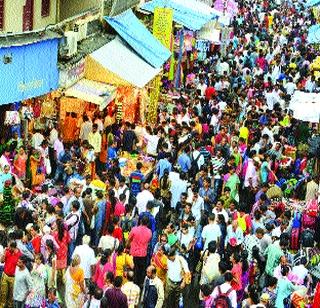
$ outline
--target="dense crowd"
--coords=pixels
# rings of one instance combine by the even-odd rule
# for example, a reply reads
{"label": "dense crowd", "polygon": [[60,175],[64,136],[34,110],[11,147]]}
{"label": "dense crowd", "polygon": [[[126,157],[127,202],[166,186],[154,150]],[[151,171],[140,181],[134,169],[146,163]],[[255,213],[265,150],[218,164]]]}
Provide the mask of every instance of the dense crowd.
{"label": "dense crowd", "polygon": [[[27,145],[16,133],[10,140],[1,143],[0,172],[0,221],[3,227],[0,233],[1,276],[0,307],[85,307],[142,308],[211,307],[317,307],[320,302],[319,276],[314,272],[320,260],[320,230],[315,227],[319,221],[318,206],[320,188],[315,156],[311,154],[307,141],[317,134],[316,126],[294,119],[287,106],[295,91],[316,92],[320,87],[309,66],[317,56],[315,48],[306,44],[306,29],[316,22],[311,10],[307,10],[300,1],[242,1],[238,3],[239,13],[233,18],[231,35],[225,47],[210,49],[204,61],[187,60],[184,66],[183,88],[172,89],[170,82],[164,82],[163,94],[175,95],[174,108],[169,110],[165,103],[160,103],[157,125],[143,127],[129,123],[116,123],[115,114],[84,114],[78,124],[74,143],[63,142],[62,131],[56,127],[34,132]],[[130,176],[124,176],[120,156],[145,154],[155,163],[152,172],[144,175],[142,162],[138,162]]]}

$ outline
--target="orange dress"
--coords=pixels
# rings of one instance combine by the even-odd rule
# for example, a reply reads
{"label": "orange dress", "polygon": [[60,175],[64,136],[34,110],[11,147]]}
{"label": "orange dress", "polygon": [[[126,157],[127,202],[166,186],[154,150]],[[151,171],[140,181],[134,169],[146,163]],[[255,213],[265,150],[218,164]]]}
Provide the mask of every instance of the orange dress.
{"label": "orange dress", "polygon": [[[33,155],[31,155],[30,160],[31,179],[31,182],[32,186],[36,186],[39,185],[45,181],[45,177],[44,172],[43,174],[40,167],[40,163],[41,159],[36,157]],[[39,171],[41,172],[38,172]]]}

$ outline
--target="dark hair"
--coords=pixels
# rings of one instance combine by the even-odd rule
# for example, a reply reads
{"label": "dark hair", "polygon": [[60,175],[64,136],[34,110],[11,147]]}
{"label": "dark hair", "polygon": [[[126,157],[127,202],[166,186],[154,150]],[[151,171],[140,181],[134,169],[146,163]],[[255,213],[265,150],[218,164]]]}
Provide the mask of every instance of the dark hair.
{"label": "dark hair", "polygon": [[19,229],[15,231],[15,237],[18,241],[19,240],[23,238],[23,231],[20,229]]}
{"label": "dark hair", "polygon": [[118,277],[115,277],[114,282],[114,286],[117,288],[121,287],[123,280],[124,279],[120,276],[116,276]]}
{"label": "dark hair", "polygon": [[80,209],[80,205],[79,201],[75,200],[74,200],[71,205],[72,205],[72,207],[78,211]]}
{"label": "dark hair", "polygon": [[53,240],[49,239],[47,239],[46,242],[46,246],[51,249],[52,252],[56,251],[55,250],[54,244]]}
{"label": "dark hair", "polygon": [[112,284],[114,281],[114,274],[111,272],[107,272],[106,275],[106,280],[109,280]]}
{"label": "dark hair", "polygon": [[277,279],[277,278],[270,276],[267,281],[267,287],[275,286],[276,285],[278,280]]}
{"label": "dark hair", "polygon": [[141,220],[141,225],[146,226],[148,226],[149,222],[149,217],[145,215],[144,215]]}
{"label": "dark hair", "polygon": [[58,240],[61,241],[63,240],[65,228],[64,223],[62,219],[58,219],[56,222],[58,234]]}
{"label": "dark hair", "polygon": [[19,259],[24,265],[28,262],[28,258],[24,255],[21,255],[19,258]]}
{"label": "dark hair", "polygon": [[225,281],[230,282],[234,279],[232,278],[234,278],[232,273],[230,272],[226,272],[224,275]]}
{"label": "dark hair", "polygon": [[214,253],[216,252],[216,248],[217,244],[216,241],[210,241],[208,244],[208,249],[209,253]]}
{"label": "dark hair", "polygon": [[103,296],[103,290],[101,288],[97,287],[96,287],[94,291],[94,298],[98,300],[101,300]]}
{"label": "dark hair", "polygon": [[207,297],[208,296],[212,293],[212,287],[208,284],[204,284],[200,286],[200,289],[203,294],[203,295]]}
{"label": "dark hair", "polygon": [[115,193],[113,189],[110,189],[108,192],[109,199],[111,206],[111,215],[113,215],[117,201],[117,198],[115,197]]}
{"label": "dark hair", "polygon": [[281,274],[282,276],[286,276],[289,272],[289,270],[290,270],[288,266],[284,265],[285,266],[281,266]]}

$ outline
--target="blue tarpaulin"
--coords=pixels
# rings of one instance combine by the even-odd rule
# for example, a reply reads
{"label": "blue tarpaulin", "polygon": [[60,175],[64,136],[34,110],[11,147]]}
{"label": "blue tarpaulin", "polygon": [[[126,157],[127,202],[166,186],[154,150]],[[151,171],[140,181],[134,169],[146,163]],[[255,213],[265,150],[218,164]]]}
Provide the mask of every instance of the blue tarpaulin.
{"label": "blue tarpaulin", "polygon": [[320,42],[320,24],[315,25],[311,26],[308,30],[307,42],[310,44],[319,44]]}
{"label": "blue tarpaulin", "polygon": [[213,12],[208,5],[208,12],[203,12],[196,10],[197,6],[197,2],[195,0],[195,10],[191,9],[190,5],[186,6],[182,4],[182,2],[172,0],[166,1],[168,0],[152,0],[152,1],[145,3],[141,8],[146,11],[153,12],[156,7],[165,7],[172,8],[174,12],[173,17],[174,21],[179,24],[191,30],[195,31],[199,30],[209,21],[219,16]]}
{"label": "blue tarpaulin", "polygon": [[310,0],[306,2],[306,7],[312,7],[317,5],[320,4],[320,0]]}
{"label": "blue tarpaulin", "polygon": [[148,30],[139,20],[133,13],[131,9],[130,9],[119,15],[112,17],[105,17],[106,20],[117,32],[135,51],[138,54],[147,62],[154,67],[157,68],[161,67],[168,59],[171,55],[171,52],[160,43]]}
{"label": "blue tarpaulin", "polygon": [[[26,45],[6,47],[0,48],[0,74],[1,78],[0,87],[0,105],[11,103],[46,94],[58,88],[58,84],[59,76],[57,63],[59,39],[50,39],[48,40],[32,43]],[[2,61],[8,57],[9,61]]]}

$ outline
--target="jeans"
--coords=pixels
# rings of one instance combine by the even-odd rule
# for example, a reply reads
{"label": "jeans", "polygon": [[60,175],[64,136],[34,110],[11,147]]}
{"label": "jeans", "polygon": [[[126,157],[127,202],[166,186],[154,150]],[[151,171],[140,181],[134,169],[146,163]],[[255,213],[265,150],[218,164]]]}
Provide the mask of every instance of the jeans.
{"label": "jeans", "polygon": [[222,183],[223,183],[222,179],[215,179],[214,182],[214,189],[213,187],[214,193],[213,192],[214,198],[214,203],[216,203],[218,199],[219,195],[220,196],[222,188]]}
{"label": "jeans", "polygon": [[14,306],[12,307],[17,308],[24,308],[25,306],[25,302],[23,301],[18,301],[14,300]]}
{"label": "jeans", "polygon": [[69,244],[68,255],[68,264],[70,264],[72,259],[72,256],[76,246],[76,240],[74,239],[72,239]]}
{"label": "jeans", "polygon": [[56,168],[54,179],[55,182],[60,181],[58,180],[62,179],[64,183],[65,183],[65,181],[67,176],[65,172],[64,171],[64,167],[60,165],[57,165]]}

